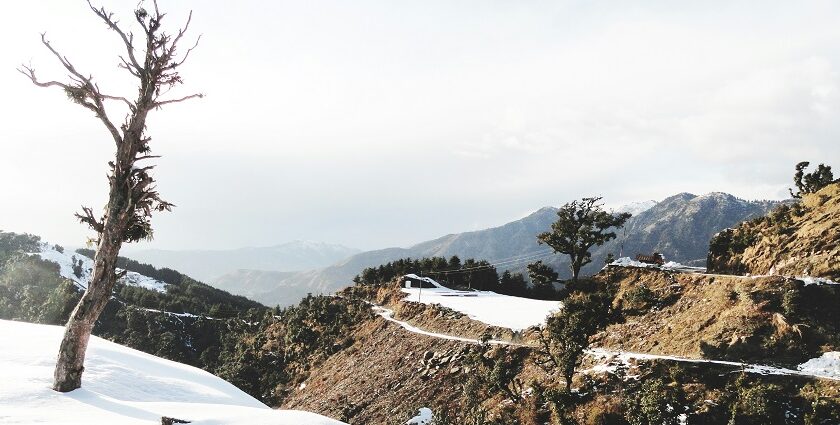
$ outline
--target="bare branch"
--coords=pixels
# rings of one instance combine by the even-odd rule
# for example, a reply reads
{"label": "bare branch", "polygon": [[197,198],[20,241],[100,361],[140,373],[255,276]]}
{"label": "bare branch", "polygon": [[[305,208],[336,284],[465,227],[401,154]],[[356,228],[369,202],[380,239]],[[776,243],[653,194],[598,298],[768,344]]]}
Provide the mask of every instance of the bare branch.
{"label": "bare branch", "polygon": [[[201,39],[202,35],[199,35],[195,42],[193,46],[188,49],[181,60],[173,63],[165,68],[165,69],[169,70],[174,69],[180,66],[185,63],[190,54],[198,45]],[[175,43],[173,41],[173,51],[175,47]]]}
{"label": "bare branch", "polygon": [[133,65],[129,64],[127,60],[122,56],[118,56],[121,62],[117,67],[125,69],[134,76],[140,79],[140,75]]}
{"label": "bare branch", "polygon": [[159,108],[164,105],[173,103],[177,103],[185,101],[190,99],[197,98],[203,98],[205,95],[201,93],[189,95],[181,98],[162,101],[158,101],[154,102],[153,107],[155,108]]}
{"label": "bare branch", "polygon": [[[17,68],[18,71],[29,78],[36,86],[43,87],[51,87],[53,86],[62,88],[69,97],[75,102],[99,115],[99,110],[96,105],[87,100],[87,94],[85,91],[84,87],[74,86],[56,81],[49,81],[43,82],[38,80],[36,76],[33,68],[23,65],[22,68]],[[78,83],[77,79],[71,77],[72,80]]]}
{"label": "bare branch", "polygon": [[66,90],[70,88],[68,85],[55,81],[48,81],[44,82],[38,81],[35,75],[34,69],[29,66],[21,65],[21,68],[17,68],[17,71],[29,78],[35,86],[44,87],[48,87],[55,86],[60,87]]}
{"label": "bare branch", "polygon": [[192,11],[190,11],[186,22],[184,26],[184,27],[179,30],[177,35],[171,44],[173,47],[178,44],[178,43],[182,37],[186,32],[188,29],[191,22],[192,16]]}
{"label": "bare branch", "polygon": [[98,85],[99,84],[94,84],[96,92],[101,98],[111,100],[122,101],[128,106],[131,111],[135,110],[134,104],[124,97],[118,96],[113,96],[102,93]]}
{"label": "bare branch", "polygon": [[91,208],[82,206],[83,214],[76,213],[75,216],[81,222],[88,225],[91,229],[100,234],[103,232],[104,226],[102,221],[96,219]]}
{"label": "bare branch", "polygon": [[[118,25],[118,21],[116,21],[112,18],[112,14],[106,12],[104,7],[98,9],[93,6],[89,0],[88,0],[88,4],[92,11],[98,16],[113,30],[119,34],[126,48],[129,58],[137,73],[139,74],[142,69],[134,54],[133,37],[132,33],[126,34]],[[122,57],[123,61],[125,64],[125,61]]]}
{"label": "bare branch", "polygon": [[58,59],[68,72],[69,72],[75,77],[77,82],[85,84],[90,84],[90,79],[79,73],[69,60],[58,52],[51,46],[50,42],[46,40],[46,34],[42,32],[41,36],[42,44],[44,44],[53,54]]}
{"label": "bare branch", "polygon": [[117,128],[109,118],[102,101],[106,98],[117,99],[113,96],[105,96],[99,91],[97,86],[92,81],[92,77],[86,77],[77,70],[67,57],[62,55],[47,41],[45,33],[41,33],[41,39],[42,43],[59,61],[70,74],[69,78],[77,85],[61,83],[55,81],[43,82],[39,82],[35,76],[34,69],[26,66],[17,70],[31,79],[33,83],[41,87],[57,86],[63,88],[65,92],[73,101],[94,112],[107,129],[111,134],[117,144],[122,143],[122,138]]}

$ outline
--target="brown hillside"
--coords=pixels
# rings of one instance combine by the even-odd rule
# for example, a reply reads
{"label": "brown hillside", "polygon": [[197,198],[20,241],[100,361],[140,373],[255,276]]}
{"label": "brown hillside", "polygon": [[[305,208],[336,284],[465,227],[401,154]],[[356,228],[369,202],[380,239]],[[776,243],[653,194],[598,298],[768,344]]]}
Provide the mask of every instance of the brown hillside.
{"label": "brown hillside", "polygon": [[766,216],[742,224],[738,227],[721,232],[711,241],[708,265],[711,272],[760,275],[777,274],[788,276],[809,276],[840,280],[840,183],[833,183],[813,194],[805,195],[799,204],[781,206]]}
{"label": "brown hillside", "polygon": [[[592,339],[593,347],[686,357],[737,360],[763,364],[795,365],[826,351],[840,349],[840,314],[835,307],[840,303],[840,288],[833,286],[804,285],[796,280],[779,277],[749,277],[689,274],[637,268],[611,268],[595,278],[615,288],[615,322]],[[379,317],[366,318],[348,337],[354,344],[338,351],[313,368],[300,386],[291,391],[280,407],[310,410],[355,424],[402,424],[423,407],[463,411],[468,403],[478,403],[496,423],[542,424],[546,415],[534,390],[562,387],[564,380],[556,373],[546,373],[535,365],[536,352],[532,347],[487,348],[412,333]],[[621,396],[637,391],[639,383],[651,379],[665,379],[685,393],[685,406],[700,423],[720,423],[726,420],[728,397],[738,375],[731,366],[638,360],[626,370],[613,374],[588,371],[575,376],[575,387],[585,394],[574,413],[580,423],[591,423],[608,410],[621,411]],[[394,286],[377,288],[355,288],[344,292],[344,297],[361,296],[394,309],[398,317],[426,330],[472,338],[487,327],[440,307],[404,302]],[[506,394],[485,387],[479,395],[471,391],[470,381],[488,375],[470,367],[469,358],[477,352],[488,358],[504,358],[521,365],[516,375],[525,396],[514,402]],[[775,383],[783,387],[784,400],[798,406],[806,402],[800,394],[815,386],[823,397],[840,391],[840,383],[789,377],[749,376],[750,383]],[[595,366],[589,358],[580,369],[587,370]],[[533,335],[525,334],[520,341],[531,344]]]}
{"label": "brown hillside", "polygon": [[[378,319],[365,324],[354,336],[356,344],[332,356],[316,369],[305,382],[305,386],[293,392],[284,402],[283,408],[308,410],[355,423],[403,423],[416,414],[417,409],[430,405],[442,404],[456,396],[463,377],[463,371],[458,367],[468,344],[443,340],[410,333],[393,323]],[[432,365],[430,356],[437,356],[436,364]]]}
{"label": "brown hillside", "polygon": [[593,345],[606,348],[657,354],[795,365],[822,352],[839,349],[840,315],[835,307],[840,300],[840,288],[833,286],[804,285],[795,280],[778,276],[764,277],[748,277],[678,273],[650,269],[628,268],[611,268],[609,273],[603,273],[597,278],[610,281],[618,288],[614,305],[622,318],[595,337]]}

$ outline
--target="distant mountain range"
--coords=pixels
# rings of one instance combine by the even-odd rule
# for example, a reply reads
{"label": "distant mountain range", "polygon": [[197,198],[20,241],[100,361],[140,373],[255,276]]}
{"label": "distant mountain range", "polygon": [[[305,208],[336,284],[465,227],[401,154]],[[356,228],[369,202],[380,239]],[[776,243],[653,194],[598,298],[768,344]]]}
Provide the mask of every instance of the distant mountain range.
{"label": "distant mountain range", "polygon": [[329,266],[362,251],[337,244],[305,241],[293,241],[288,243],[267,247],[251,247],[228,250],[125,250],[124,255],[140,262],[174,269],[206,282],[212,281],[223,275],[238,269],[250,269],[268,271],[280,271],[284,272],[310,270]]}
{"label": "distant mountain range", "polygon": [[[563,256],[552,254],[550,248],[536,244],[536,235],[548,229],[556,217],[556,207],[545,207],[521,219],[490,229],[448,235],[406,248],[389,248],[359,253],[328,267],[296,273],[284,273],[253,270],[237,270],[209,282],[219,288],[254,299],[269,305],[293,305],[308,293],[329,293],[350,285],[353,277],[366,267],[375,266],[406,257],[418,258],[435,256],[486,259],[496,264],[499,270],[523,271],[528,263],[538,260],[551,264],[564,277],[569,277],[568,260]],[[586,274],[596,273],[603,265],[607,254],[632,256],[638,253],[661,252],[667,259],[693,265],[704,265],[709,241],[714,234],[749,218],[764,215],[780,202],[776,201],[748,201],[723,193],[712,193],[701,196],[681,192],[660,202],[648,201],[635,203],[615,210],[634,213],[616,239],[593,251],[593,262],[582,270]]]}

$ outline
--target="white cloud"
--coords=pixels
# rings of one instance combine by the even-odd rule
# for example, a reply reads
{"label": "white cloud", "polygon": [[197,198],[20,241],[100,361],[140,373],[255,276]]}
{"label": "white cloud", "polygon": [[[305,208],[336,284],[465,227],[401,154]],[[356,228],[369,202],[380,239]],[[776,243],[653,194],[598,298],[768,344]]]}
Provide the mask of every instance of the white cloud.
{"label": "white cloud", "polygon": [[[206,91],[208,98],[154,113],[149,123],[155,152],[164,155],[158,171],[161,191],[180,207],[158,219],[157,245],[164,247],[215,247],[268,244],[293,239],[322,239],[366,247],[408,243],[453,231],[499,223],[526,210],[598,193],[611,203],[660,198],[678,192],[729,191],[744,197],[782,197],[795,163],[803,159],[840,165],[840,78],[837,71],[840,60],[840,6],[834,2],[763,2],[761,7],[733,2],[549,2],[432,1],[413,3],[365,0],[360,2],[230,2],[193,0],[167,4],[174,22],[183,19],[188,8],[195,9],[194,29],[205,36],[184,74],[187,90]],[[78,2],[18,2],[5,10],[12,19],[0,29],[0,37],[13,41],[0,59],[0,89],[12,100],[0,107],[5,141],[0,142],[0,181],[8,182],[1,228],[37,232],[60,241],[80,241],[85,231],[71,219],[79,204],[100,205],[104,196],[105,163],[112,149],[103,130],[87,112],[64,101],[62,93],[31,87],[13,68],[31,59],[45,77],[62,75],[37,40],[42,30],[84,69],[94,71],[101,83],[115,91],[132,90],[115,66],[119,44]],[[135,4],[108,0],[104,4],[122,14]]]}

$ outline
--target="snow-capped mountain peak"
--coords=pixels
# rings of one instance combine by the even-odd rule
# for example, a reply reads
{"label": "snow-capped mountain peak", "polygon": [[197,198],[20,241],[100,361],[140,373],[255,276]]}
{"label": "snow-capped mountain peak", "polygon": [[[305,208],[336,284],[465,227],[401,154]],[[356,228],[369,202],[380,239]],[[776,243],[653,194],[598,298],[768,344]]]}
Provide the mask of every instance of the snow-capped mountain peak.
{"label": "snow-capped mountain peak", "polygon": [[655,206],[659,202],[652,200],[642,201],[632,202],[613,209],[613,213],[629,213],[635,216],[650,209]]}

